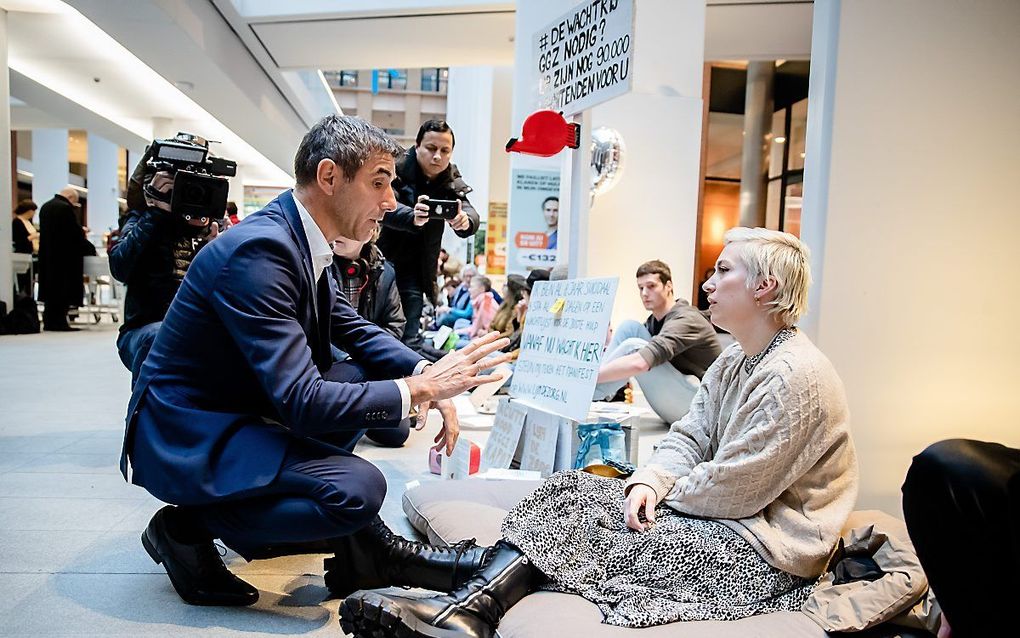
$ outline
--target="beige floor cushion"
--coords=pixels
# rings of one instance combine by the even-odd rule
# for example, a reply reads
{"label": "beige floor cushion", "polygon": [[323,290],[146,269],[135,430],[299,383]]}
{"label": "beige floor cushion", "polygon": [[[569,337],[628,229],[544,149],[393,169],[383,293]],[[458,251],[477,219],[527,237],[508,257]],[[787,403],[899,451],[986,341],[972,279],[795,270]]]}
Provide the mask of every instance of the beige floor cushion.
{"label": "beige floor cushion", "polygon": [[[768,614],[730,622],[677,623],[637,630],[602,624],[602,614],[595,605],[578,596],[548,592],[539,592],[528,596],[510,610],[499,626],[498,633],[502,638],[723,638],[825,638],[829,635],[804,614],[791,612]],[[407,491],[403,497],[403,509],[412,525],[433,543],[448,544],[474,537],[480,545],[492,544],[500,538],[500,527],[506,512],[538,486],[538,481],[490,481],[471,479],[463,481],[432,481]],[[879,511],[854,512],[847,528],[878,518],[890,529],[901,530],[905,538],[906,530],[902,522]],[[916,638],[918,634],[905,633],[889,627],[865,634],[846,634],[860,638]]]}

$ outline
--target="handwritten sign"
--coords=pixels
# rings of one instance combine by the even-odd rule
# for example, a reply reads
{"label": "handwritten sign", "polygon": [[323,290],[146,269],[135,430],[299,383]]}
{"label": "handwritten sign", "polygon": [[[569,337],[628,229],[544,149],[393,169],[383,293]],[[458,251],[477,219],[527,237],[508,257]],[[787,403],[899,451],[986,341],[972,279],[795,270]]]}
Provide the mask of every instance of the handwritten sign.
{"label": "handwritten sign", "polygon": [[490,435],[483,451],[481,465],[483,471],[490,469],[504,469],[509,468],[521,438],[527,412],[526,408],[514,402],[503,400],[498,405]]}
{"label": "handwritten sign", "polygon": [[[597,279],[593,278],[536,283],[532,292],[518,359],[515,366],[510,392],[513,397],[525,400],[542,409],[580,421],[584,420],[588,413],[602,356],[618,280],[614,278]],[[551,311],[560,297],[565,301],[555,315]]]}
{"label": "handwritten sign", "polygon": [[537,77],[538,107],[562,111],[569,116],[629,91],[633,81],[633,28],[634,0],[585,0],[573,9],[535,34],[533,38],[533,72]]}
{"label": "handwritten sign", "polygon": [[[524,442],[521,460],[521,469],[539,471],[543,477],[548,476],[554,471],[558,441],[561,429],[566,420],[562,417],[539,409],[528,410],[524,431]],[[565,426],[569,431],[569,423]]]}

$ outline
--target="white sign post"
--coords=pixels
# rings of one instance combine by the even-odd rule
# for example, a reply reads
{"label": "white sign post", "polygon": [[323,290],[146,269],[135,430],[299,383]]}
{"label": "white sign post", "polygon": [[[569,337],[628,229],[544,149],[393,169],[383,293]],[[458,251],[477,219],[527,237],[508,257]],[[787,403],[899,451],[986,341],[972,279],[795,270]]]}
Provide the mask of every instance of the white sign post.
{"label": "white sign post", "polygon": [[547,411],[582,422],[588,414],[602,356],[618,280],[614,278],[594,279],[537,282],[532,291],[519,354],[511,381],[511,396]]}
{"label": "white sign post", "polygon": [[634,0],[586,0],[534,35],[533,45],[539,107],[562,111],[568,116],[581,112],[630,90],[633,80],[633,30]]}

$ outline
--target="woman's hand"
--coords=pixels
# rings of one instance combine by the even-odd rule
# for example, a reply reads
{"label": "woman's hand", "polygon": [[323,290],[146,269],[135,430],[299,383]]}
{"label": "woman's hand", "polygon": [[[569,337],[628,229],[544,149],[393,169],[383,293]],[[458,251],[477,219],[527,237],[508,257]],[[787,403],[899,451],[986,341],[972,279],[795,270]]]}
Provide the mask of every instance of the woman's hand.
{"label": "woman's hand", "polygon": [[[655,507],[658,501],[656,493],[651,487],[643,484],[635,484],[630,489],[624,503],[624,510],[627,526],[634,531],[645,531],[653,526],[655,521]],[[643,508],[647,524],[640,521],[639,514]]]}

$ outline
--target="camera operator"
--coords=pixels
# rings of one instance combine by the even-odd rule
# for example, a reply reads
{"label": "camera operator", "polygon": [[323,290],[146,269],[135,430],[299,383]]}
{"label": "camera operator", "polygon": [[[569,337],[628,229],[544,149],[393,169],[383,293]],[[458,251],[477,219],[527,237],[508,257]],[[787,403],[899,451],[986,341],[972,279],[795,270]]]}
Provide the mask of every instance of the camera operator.
{"label": "camera operator", "polygon": [[[436,298],[436,267],[446,223],[462,238],[473,237],[479,226],[479,216],[468,200],[466,195],[472,190],[463,180],[458,169],[451,161],[455,141],[453,131],[444,120],[427,120],[418,130],[415,146],[409,149],[396,163],[396,178],[392,184],[398,205],[397,209],[387,214],[379,243],[380,249],[394,265],[403,308],[407,319],[403,337],[404,343],[416,349],[421,349],[420,329],[424,293],[434,302]],[[429,200],[457,201],[457,209],[442,217],[425,202]]]}
{"label": "camera operator", "polygon": [[[196,213],[192,207],[186,215],[172,209],[175,168],[153,160],[153,147],[159,148],[156,141],[146,152],[131,176],[127,196],[129,211],[122,220],[119,239],[108,254],[111,272],[115,278],[126,284],[125,317],[117,342],[118,351],[122,362],[132,372],[132,386],[170,305],[194,257],[203,246],[216,237],[221,227],[225,206],[210,205],[207,212]],[[192,137],[179,134],[175,140]]]}

